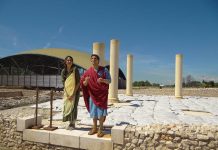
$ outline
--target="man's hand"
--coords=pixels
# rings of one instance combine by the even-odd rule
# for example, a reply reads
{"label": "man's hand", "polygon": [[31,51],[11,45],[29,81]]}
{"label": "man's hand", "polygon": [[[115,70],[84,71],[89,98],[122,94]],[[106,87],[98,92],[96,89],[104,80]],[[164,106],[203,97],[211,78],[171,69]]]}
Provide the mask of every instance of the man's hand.
{"label": "man's hand", "polygon": [[87,76],[84,81],[83,83],[86,87],[87,86],[90,78],[90,76]]}
{"label": "man's hand", "polygon": [[97,82],[100,83],[104,82],[104,79],[103,78],[99,78],[98,77]]}

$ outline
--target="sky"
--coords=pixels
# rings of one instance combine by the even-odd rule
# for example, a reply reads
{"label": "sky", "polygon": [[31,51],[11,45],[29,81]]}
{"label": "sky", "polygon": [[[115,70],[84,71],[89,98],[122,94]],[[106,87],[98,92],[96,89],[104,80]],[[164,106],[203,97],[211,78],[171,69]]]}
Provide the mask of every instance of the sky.
{"label": "sky", "polygon": [[218,83],[218,0],[118,0],[23,0],[0,0],[0,57],[4,57],[16,54],[23,51],[46,48],[63,48],[88,52],[92,54],[92,46],[93,42],[101,42],[105,43],[105,59],[110,60],[110,39],[118,39],[120,43],[119,54],[119,66],[126,75],[126,64],[127,54],[133,54],[133,81],[147,80],[153,83],[168,84],[174,84],[175,78],[175,54],[183,54],[183,77],[190,75],[196,80],[200,81],[205,80],[213,80]]}

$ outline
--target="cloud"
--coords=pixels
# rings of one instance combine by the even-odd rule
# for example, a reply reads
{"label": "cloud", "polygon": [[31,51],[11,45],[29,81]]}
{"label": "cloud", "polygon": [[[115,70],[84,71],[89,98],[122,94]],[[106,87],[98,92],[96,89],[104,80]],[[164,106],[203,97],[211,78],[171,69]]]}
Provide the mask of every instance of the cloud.
{"label": "cloud", "polygon": [[11,54],[15,53],[19,50],[24,50],[24,49],[28,50],[31,49],[31,45],[30,47],[29,42],[27,43],[24,39],[23,41],[22,36],[18,36],[21,34],[19,34],[14,30],[15,29],[8,26],[5,26],[1,24],[0,25],[0,38],[1,48],[5,50],[4,52],[2,51],[0,51],[0,53],[2,56],[6,56],[10,54],[11,52]]}
{"label": "cloud", "polygon": [[209,81],[213,81],[218,82],[218,76],[210,75],[202,75],[204,76],[199,76],[193,77],[198,81],[204,81],[202,80]]}
{"label": "cloud", "polygon": [[161,59],[159,59],[151,55],[146,55],[138,53],[133,55],[134,59],[133,65],[134,63],[134,69],[132,70],[138,70],[137,74],[134,74],[134,79],[137,80],[148,80],[153,83],[168,84],[173,84],[174,82],[174,62],[162,62]]}
{"label": "cloud", "polygon": [[159,62],[159,60],[154,57],[150,55],[143,55],[139,54],[135,56],[135,58],[137,61],[137,63],[146,64],[150,65],[148,64],[154,64]]}
{"label": "cloud", "polygon": [[[154,65],[159,63],[159,60],[154,57],[155,56],[150,55],[146,55],[139,53],[133,52],[131,53],[133,56],[133,66],[138,69],[140,67],[146,67],[150,65]],[[120,63],[120,65],[123,69],[124,67],[124,71],[126,69],[127,57],[127,53],[120,53],[120,58],[119,56]]]}
{"label": "cloud", "polygon": [[62,24],[61,26],[59,26],[57,31],[54,35],[50,37],[49,41],[45,44],[44,48],[47,48],[51,46],[54,40],[55,40],[62,34],[64,27]]}
{"label": "cloud", "polygon": [[13,45],[16,46],[17,46],[17,38],[15,37],[13,37]]}
{"label": "cloud", "polygon": [[143,80],[143,81],[147,80],[153,83],[168,84],[174,84],[175,80],[175,64],[174,59],[170,60],[167,60],[163,61],[164,59],[157,57],[153,55],[147,55],[143,52],[135,51],[128,52],[120,50],[120,59],[119,57],[120,66],[124,74],[126,74],[126,69],[127,53],[133,54],[133,75],[134,81],[136,81]]}
{"label": "cloud", "polygon": [[3,25],[0,24],[0,36],[1,48],[2,48],[8,51],[9,53],[9,51],[13,51],[15,49],[20,48],[18,47],[25,44],[23,43],[22,42],[18,37],[17,33],[16,32],[13,28],[7,27]]}
{"label": "cloud", "polygon": [[[133,77],[135,81],[143,80],[143,81],[147,80],[153,83],[168,84],[174,84],[175,77],[175,64],[174,59],[170,60],[167,60],[163,58],[159,57],[158,58],[155,54],[149,55],[152,53],[150,52],[147,53],[143,50],[146,49],[137,45],[133,48],[129,48],[131,49],[135,49],[135,51],[133,51],[129,52],[133,54]],[[125,59],[125,64],[126,62],[126,57]]]}
{"label": "cloud", "polygon": [[64,28],[63,24],[62,27],[61,25],[58,29],[58,33],[60,33],[61,34]]}
{"label": "cloud", "polygon": [[12,43],[13,39],[16,35],[15,31],[12,29],[2,25],[0,25],[0,40],[3,41],[8,41]]}
{"label": "cloud", "polygon": [[150,50],[147,54],[144,50],[146,48],[141,47],[136,45],[134,48],[129,48],[131,49],[135,49],[135,51],[131,51],[131,52],[133,55],[133,70],[134,77],[133,77],[135,81],[143,80],[143,81],[147,80],[153,83],[168,84],[174,84],[175,68],[175,64],[174,59],[170,60],[167,60],[163,58],[157,56],[155,54],[149,55],[151,54]]}
{"label": "cloud", "polygon": [[49,48],[51,44],[49,41],[47,44],[46,42],[46,45],[42,48]]}
{"label": "cloud", "polygon": [[76,50],[85,51],[89,53],[93,53],[92,52],[89,47],[87,48],[84,43],[81,47],[81,45],[77,45],[71,42],[72,43],[69,43],[61,41],[56,41],[58,42],[54,42],[58,45],[62,45],[62,47],[71,48]]}
{"label": "cloud", "polygon": [[155,68],[146,68],[148,69],[143,71],[145,72],[143,73],[152,75],[165,76],[174,76],[174,68],[172,68],[169,66],[164,66],[158,65],[160,66],[156,66]]}

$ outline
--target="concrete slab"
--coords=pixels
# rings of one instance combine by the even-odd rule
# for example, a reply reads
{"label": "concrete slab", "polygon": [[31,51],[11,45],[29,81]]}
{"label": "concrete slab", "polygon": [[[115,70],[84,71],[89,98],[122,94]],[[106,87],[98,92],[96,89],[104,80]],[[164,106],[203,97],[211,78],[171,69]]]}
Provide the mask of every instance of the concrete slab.
{"label": "concrete slab", "polygon": [[35,142],[44,143],[49,143],[49,136],[50,132],[51,132],[53,131],[41,130],[29,129],[25,129],[23,133],[23,140],[31,141]]}
{"label": "concrete slab", "polygon": [[[33,116],[27,116],[29,117],[17,118],[17,131],[23,131],[28,128],[29,128],[34,125],[35,125],[35,117]],[[42,116],[38,116],[37,119],[37,124],[40,125],[41,125],[42,121]]]}
{"label": "concrete slab", "polygon": [[94,135],[88,135],[88,131],[87,130],[85,134],[84,132],[84,134],[80,136],[80,147],[81,149],[92,150],[111,150],[113,149],[113,145],[110,137],[105,136],[101,138],[98,138],[96,134]]}
{"label": "concrete slab", "polygon": [[57,129],[57,130],[50,132],[50,144],[62,146],[77,148],[80,148],[80,136],[85,133],[86,133],[86,131],[78,130],[73,130],[71,131],[63,129]]}
{"label": "concrete slab", "polygon": [[125,129],[127,126],[128,125],[123,125],[121,126],[114,126],[111,131],[112,141],[113,143],[120,144],[124,144],[124,133]]}

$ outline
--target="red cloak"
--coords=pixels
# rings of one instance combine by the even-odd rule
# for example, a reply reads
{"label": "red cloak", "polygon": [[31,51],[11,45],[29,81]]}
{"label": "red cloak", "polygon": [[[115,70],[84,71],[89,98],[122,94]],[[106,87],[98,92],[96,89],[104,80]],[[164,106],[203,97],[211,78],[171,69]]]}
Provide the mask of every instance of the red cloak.
{"label": "red cloak", "polygon": [[[106,79],[106,74],[104,70],[105,68],[101,66],[99,66],[97,73],[94,69],[94,67],[90,67],[83,75],[81,78],[80,83],[83,93],[83,95],[86,107],[89,112],[89,98],[91,97],[95,105],[103,109],[107,109],[108,93],[109,85],[104,83],[99,83],[98,84],[97,79],[100,78]],[[83,85],[83,81],[84,81],[86,77],[88,77],[89,76],[90,78],[88,82],[88,85],[86,86]],[[98,72],[103,72],[100,77],[98,74]]]}

